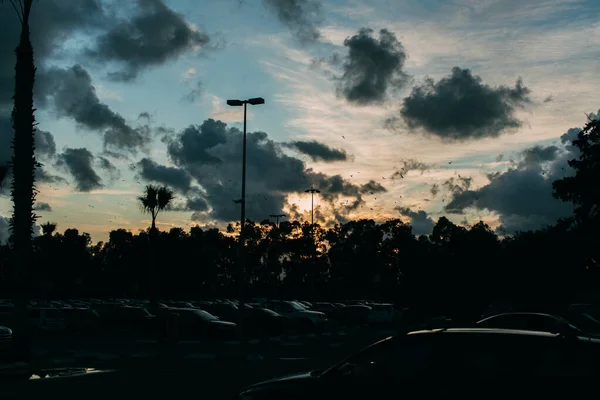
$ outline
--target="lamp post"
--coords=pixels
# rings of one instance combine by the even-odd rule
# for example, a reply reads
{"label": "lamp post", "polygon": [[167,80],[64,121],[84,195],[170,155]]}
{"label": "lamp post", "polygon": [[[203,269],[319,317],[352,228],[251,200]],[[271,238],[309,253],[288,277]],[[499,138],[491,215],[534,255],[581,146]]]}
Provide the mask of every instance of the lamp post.
{"label": "lamp post", "polygon": [[311,193],[311,226],[314,225],[314,194],[317,193],[321,193],[320,190],[319,190],[312,187],[306,190],[305,189],[305,193]]}
{"label": "lamp post", "polygon": [[239,330],[242,343],[245,338],[244,326],[245,304],[244,300],[245,296],[245,241],[244,230],[246,215],[245,217],[246,181],[246,138],[247,104],[254,105],[264,104],[265,100],[259,97],[246,100],[227,100],[227,106],[243,106],[244,112],[243,135],[242,171],[242,177],[241,198],[238,202],[241,204],[240,231],[238,253],[239,258],[238,267],[239,312]]}
{"label": "lamp post", "polygon": [[[320,190],[316,189],[312,187],[306,190],[305,189],[305,193],[311,193],[311,233],[313,232],[314,226],[314,194],[317,193],[317,194],[321,193]],[[313,289],[312,287],[312,291],[316,296],[316,242],[315,247],[312,256],[313,270],[312,275],[313,273],[312,283]],[[313,239],[314,241],[314,236]]]}
{"label": "lamp post", "polygon": [[269,217],[274,218],[276,218],[276,224],[278,228],[279,226],[279,219],[287,216],[284,214],[270,214]]}

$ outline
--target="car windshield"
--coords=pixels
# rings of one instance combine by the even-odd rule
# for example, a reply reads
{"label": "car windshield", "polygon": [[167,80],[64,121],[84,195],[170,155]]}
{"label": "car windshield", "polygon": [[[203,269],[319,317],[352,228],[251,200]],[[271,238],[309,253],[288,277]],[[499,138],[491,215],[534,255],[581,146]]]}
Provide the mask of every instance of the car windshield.
{"label": "car windshield", "polygon": [[190,310],[190,312],[194,314],[204,321],[214,321],[219,319],[215,316],[205,311],[201,310]]}
{"label": "car windshield", "polygon": [[305,311],[306,309],[306,307],[297,302],[293,301],[286,303],[287,304],[291,305],[292,308],[297,311]]}
{"label": "car windshield", "polygon": [[279,314],[271,310],[262,308],[256,308],[251,310],[257,314],[257,315],[274,316],[279,316]]}

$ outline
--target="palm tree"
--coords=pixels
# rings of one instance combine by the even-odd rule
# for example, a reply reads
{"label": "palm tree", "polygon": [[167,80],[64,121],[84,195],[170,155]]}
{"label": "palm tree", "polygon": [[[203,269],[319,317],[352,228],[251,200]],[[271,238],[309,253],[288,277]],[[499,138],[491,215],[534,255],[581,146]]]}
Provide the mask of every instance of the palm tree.
{"label": "palm tree", "polygon": [[158,272],[155,254],[156,250],[156,244],[155,242],[158,231],[156,227],[156,219],[159,212],[169,209],[175,197],[172,190],[165,186],[161,186],[147,185],[142,195],[137,198],[141,209],[151,215],[152,219],[149,237],[150,242],[149,265],[149,280],[151,287],[151,304],[150,308],[154,314],[156,311],[158,304],[159,281]]}
{"label": "palm tree", "polygon": [[36,126],[33,104],[33,92],[35,77],[34,53],[30,38],[30,32],[29,21],[33,0],[8,0],[15,11],[21,23],[20,39],[15,51],[16,55],[15,76],[15,92],[13,98],[14,103],[11,117],[15,135],[13,140],[12,177],[11,193],[13,204],[13,212],[11,220],[11,238],[14,257],[14,279],[16,293],[15,316],[16,329],[15,342],[19,355],[23,358],[29,358],[29,338],[27,330],[27,289],[26,285],[29,263],[32,259],[32,240],[33,228],[36,218],[33,209],[36,193],[34,182],[36,162],[34,151],[35,147],[34,135]]}
{"label": "palm tree", "polygon": [[142,211],[151,214],[152,219],[151,228],[151,233],[157,232],[156,225],[156,219],[159,212],[169,209],[174,199],[175,199],[174,192],[166,186],[161,186],[147,185],[142,195],[138,197],[138,200]]}
{"label": "palm tree", "polygon": [[51,236],[55,231],[57,227],[57,223],[47,222],[41,225],[41,227],[42,231],[44,236]]}

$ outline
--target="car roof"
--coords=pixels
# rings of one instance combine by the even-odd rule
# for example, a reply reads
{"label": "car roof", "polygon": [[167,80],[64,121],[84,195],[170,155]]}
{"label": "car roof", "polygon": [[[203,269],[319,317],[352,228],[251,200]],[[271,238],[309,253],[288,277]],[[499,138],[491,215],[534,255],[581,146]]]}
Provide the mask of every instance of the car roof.
{"label": "car roof", "polygon": [[493,334],[516,335],[536,337],[547,337],[549,338],[560,337],[560,334],[554,333],[535,331],[512,329],[488,328],[438,328],[440,329],[424,330],[409,332],[408,335],[418,335],[427,334],[446,333],[469,334]]}

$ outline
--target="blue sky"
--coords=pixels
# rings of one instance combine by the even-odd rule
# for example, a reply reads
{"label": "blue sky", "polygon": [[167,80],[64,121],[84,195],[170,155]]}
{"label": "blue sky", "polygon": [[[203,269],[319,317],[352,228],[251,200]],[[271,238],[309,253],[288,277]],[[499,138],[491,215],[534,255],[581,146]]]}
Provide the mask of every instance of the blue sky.
{"label": "blue sky", "polygon": [[[239,210],[230,200],[239,197],[240,149],[238,140],[243,111],[225,106],[228,98],[264,97],[267,104],[249,108],[248,132],[264,132],[249,149],[249,217],[260,220],[280,211],[302,220],[309,218],[310,199],[300,190],[313,184],[329,193],[317,199],[317,220],[325,225],[356,218],[402,218],[412,223],[416,233],[427,233],[439,216],[446,215],[457,223],[472,224],[480,219],[505,232],[538,228],[570,213],[569,208],[551,198],[551,180],[571,172],[565,162],[575,155],[562,136],[585,123],[587,115],[600,109],[598,65],[600,58],[600,8],[595,0],[471,0],[437,1],[227,0],[141,0],[128,3],[93,0],[47,0],[34,11],[32,34],[39,50],[36,101],[39,129],[52,135],[56,149],[39,155],[45,172],[61,178],[39,181],[38,202],[48,204],[52,211],[38,211],[40,223],[54,220],[62,230],[72,226],[91,234],[94,240],[106,240],[111,229],[123,228],[135,231],[147,227],[150,219],[139,211],[135,199],[145,184],[190,181],[177,190],[177,210],[159,216],[159,228],[226,225]],[[9,33],[0,50],[0,118],[6,118],[10,99],[11,66],[18,25],[13,11],[5,5],[0,8],[0,21]],[[101,109],[122,116],[128,128],[148,133],[149,140],[144,147],[104,147],[111,125],[99,121]],[[214,165],[196,158],[180,133],[191,125],[199,126],[190,134],[199,149],[217,137],[223,142],[203,150],[220,160]],[[126,31],[134,38],[128,51],[120,51],[110,39]],[[6,193],[0,199],[0,216],[9,217],[12,206]],[[76,10],[63,22],[51,16],[66,6]],[[93,92],[99,101],[76,116],[76,112]],[[135,69],[135,76],[117,80],[110,73],[128,70]],[[91,177],[87,168],[82,176],[81,162],[87,163],[99,180],[80,182]],[[0,135],[6,144],[12,133],[0,123]],[[213,124],[201,125],[209,118],[226,123],[228,128]],[[152,21],[156,29],[144,30],[140,21]],[[94,15],[82,9],[98,5]],[[368,74],[376,80],[356,81]],[[175,31],[191,40],[168,35]],[[89,152],[71,152],[67,149],[85,149]],[[449,90],[455,96],[444,102]],[[185,97],[199,87],[195,96]]]}

